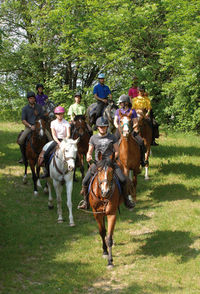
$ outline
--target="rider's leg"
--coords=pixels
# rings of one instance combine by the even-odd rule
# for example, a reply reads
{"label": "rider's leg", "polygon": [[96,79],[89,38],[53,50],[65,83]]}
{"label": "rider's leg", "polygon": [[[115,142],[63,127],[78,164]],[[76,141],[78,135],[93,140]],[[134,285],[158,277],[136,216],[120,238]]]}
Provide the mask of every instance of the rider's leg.
{"label": "rider's leg", "polygon": [[24,131],[21,134],[17,140],[18,145],[19,143],[21,153],[22,155],[22,159],[19,160],[19,163],[25,163],[27,159],[26,158],[26,151],[25,140],[27,136],[31,131],[31,129],[27,127],[26,127]]}
{"label": "rider's leg", "polygon": [[142,166],[144,167],[146,163],[145,162],[145,158],[146,148],[144,144],[144,140],[142,138],[139,134],[140,133],[134,132],[133,131],[133,135],[137,143],[139,144],[141,156],[141,160],[140,161]]}
{"label": "rider's leg", "polygon": [[89,209],[88,188],[90,181],[91,178],[94,174],[96,170],[96,165],[94,164],[92,164],[88,170],[82,182],[82,188],[80,192],[81,196],[82,195],[84,199],[83,201],[82,199],[78,206],[78,209],[85,209],[85,210]]}
{"label": "rider's leg", "polygon": [[57,142],[53,141],[52,142],[45,152],[44,155],[44,157],[45,171],[44,175],[41,176],[41,178],[45,178],[50,176],[49,171],[49,155],[52,150],[57,146]]}
{"label": "rider's leg", "polygon": [[131,209],[135,207],[135,203],[128,198],[129,193],[128,192],[127,185],[127,181],[125,176],[117,164],[115,164],[115,172],[121,184],[122,194],[122,195],[124,199],[124,203],[127,208]]}

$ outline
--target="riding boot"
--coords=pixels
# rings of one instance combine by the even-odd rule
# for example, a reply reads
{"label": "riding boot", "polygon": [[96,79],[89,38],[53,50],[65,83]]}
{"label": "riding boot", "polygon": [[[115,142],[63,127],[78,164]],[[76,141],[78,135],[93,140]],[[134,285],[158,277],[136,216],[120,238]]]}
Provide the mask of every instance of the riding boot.
{"label": "riding boot", "polygon": [[39,178],[43,179],[46,178],[50,176],[49,171],[49,158],[48,153],[47,155],[45,151],[44,158],[45,170],[44,174]]}
{"label": "riding boot", "polygon": [[18,145],[20,146],[20,150],[22,155],[22,159],[18,161],[20,162],[19,163],[25,164],[27,162],[26,153],[26,147],[25,143]]}
{"label": "riding boot", "polygon": [[124,199],[124,203],[127,208],[129,209],[133,209],[135,206],[135,202],[131,201],[128,196],[127,186],[125,183],[122,187],[122,194]]}
{"label": "riding boot", "polygon": [[78,207],[76,208],[85,210],[89,209],[89,205],[88,192],[88,186],[82,186],[82,191],[81,189],[80,195],[83,195],[84,199],[85,200],[81,200],[81,201],[78,206]]}

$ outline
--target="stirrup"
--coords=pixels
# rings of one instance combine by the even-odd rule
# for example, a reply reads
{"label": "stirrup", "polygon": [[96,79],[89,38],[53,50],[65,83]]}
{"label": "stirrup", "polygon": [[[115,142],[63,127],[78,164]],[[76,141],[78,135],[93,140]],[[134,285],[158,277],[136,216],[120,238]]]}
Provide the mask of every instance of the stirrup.
{"label": "stirrup", "polygon": [[88,207],[88,204],[85,200],[81,200],[77,208],[80,209],[86,210],[90,207]]}

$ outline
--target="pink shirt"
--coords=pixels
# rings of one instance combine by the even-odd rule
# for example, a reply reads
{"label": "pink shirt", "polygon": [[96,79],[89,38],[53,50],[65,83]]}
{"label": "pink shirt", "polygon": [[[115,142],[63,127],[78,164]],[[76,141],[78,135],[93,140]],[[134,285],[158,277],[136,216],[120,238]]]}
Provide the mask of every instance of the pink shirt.
{"label": "pink shirt", "polygon": [[139,92],[138,93],[138,88],[137,87],[135,88],[130,88],[128,92],[129,97],[133,98],[138,96]]}
{"label": "pink shirt", "polygon": [[64,119],[63,118],[61,122],[60,122],[56,119],[52,121],[50,127],[54,129],[56,133],[56,137],[59,139],[63,139],[66,135],[66,130],[69,126],[70,128],[70,124]]}

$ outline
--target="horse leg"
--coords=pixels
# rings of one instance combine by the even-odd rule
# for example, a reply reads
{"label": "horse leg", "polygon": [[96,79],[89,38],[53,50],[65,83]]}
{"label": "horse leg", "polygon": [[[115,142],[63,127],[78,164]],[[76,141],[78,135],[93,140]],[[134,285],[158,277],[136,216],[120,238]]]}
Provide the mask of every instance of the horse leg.
{"label": "horse leg", "polygon": [[62,200],[61,196],[62,192],[62,186],[60,182],[55,180],[56,179],[53,179],[53,183],[55,191],[56,191],[57,201],[57,205],[58,221],[57,219],[58,223],[62,223],[63,222],[62,211]]}
{"label": "horse leg", "polygon": [[133,171],[133,193],[132,197],[133,195],[133,199],[136,203],[136,192],[137,180],[137,176],[136,173],[135,175]]}
{"label": "horse leg", "polygon": [[43,188],[42,187],[39,176],[40,172],[40,168],[37,164],[36,170],[37,180],[37,187]]}
{"label": "horse leg", "polygon": [[103,256],[103,258],[107,258],[108,254],[107,246],[106,242],[105,238],[106,240],[106,233],[105,222],[105,218],[104,216],[100,214],[95,214],[97,215],[94,215],[96,220],[98,224],[99,229],[99,233],[102,239]]}
{"label": "horse leg", "polygon": [[66,188],[67,200],[67,204],[69,212],[69,225],[71,226],[75,226],[75,225],[72,212],[72,202],[71,197],[72,199],[73,182],[73,175],[72,173],[68,173],[67,178],[65,181],[66,183]]}
{"label": "horse leg", "polygon": [[116,221],[116,214],[114,215],[109,215],[107,216],[108,224],[108,231],[107,238],[108,254],[108,266],[109,268],[113,267],[112,249],[113,241],[113,237],[112,239],[113,234]]}
{"label": "horse leg", "polygon": [[29,162],[25,161],[24,166],[25,167],[23,179],[23,184],[26,184],[27,182],[27,173],[28,163]]}
{"label": "horse leg", "polygon": [[47,184],[49,194],[48,201],[48,207],[49,209],[53,209],[54,207],[53,202],[52,191],[50,179],[48,177],[47,181],[46,186]]}
{"label": "horse leg", "polygon": [[148,169],[149,165],[149,161],[148,161],[150,153],[150,148],[147,148],[147,152],[145,154],[145,163],[146,161],[145,168],[145,180],[149,180]]}
{"label": "horse leg", "polygon": [[82,181],[84,178],[84,164],[83,155],[81,155],[81,158],[80,163],[81,161],[80,169],[82,176]]}
{"label": "horse leg", "polygon": [[31,159],[29,161],[30,169],[31,167],[32,177],[34,188],[34,194],[35,196],[38,195],[37,183],[37,179],[38,179],[36,175],[35,168],[35,160]]}

